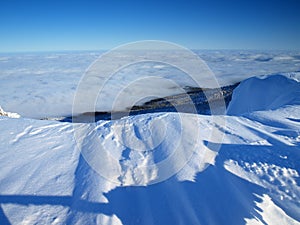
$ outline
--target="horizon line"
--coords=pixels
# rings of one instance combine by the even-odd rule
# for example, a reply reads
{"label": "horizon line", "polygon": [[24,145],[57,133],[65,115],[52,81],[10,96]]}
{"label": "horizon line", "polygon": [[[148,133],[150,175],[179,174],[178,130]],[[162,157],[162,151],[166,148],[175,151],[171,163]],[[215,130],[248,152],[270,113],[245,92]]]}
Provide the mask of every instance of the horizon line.
{"label": "horizon line", "polygon": [[[104,49],[79,49],[51,50],[20,50],[4,51],[0,51],[0,54],[17,54],[36,53],[62,53],[81,52],[106,52],[111,50],[115,48],[106,49],[102,48]],[[300,49],[273,49],[245,48],[244,49],[240,48],[235,48],[237,49],[231,48],[186,48],[192,51],[275,51],[282,51],[293,52],[300,51]],[[147,50],[145,49],[140,49],[143,50]]]}

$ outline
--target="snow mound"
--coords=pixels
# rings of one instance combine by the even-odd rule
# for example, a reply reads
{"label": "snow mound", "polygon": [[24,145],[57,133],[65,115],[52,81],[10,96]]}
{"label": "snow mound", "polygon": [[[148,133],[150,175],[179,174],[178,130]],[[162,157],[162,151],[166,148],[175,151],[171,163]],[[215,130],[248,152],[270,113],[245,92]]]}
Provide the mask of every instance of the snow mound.
{"label": "snow mound", "polygon": [[291,79],[285,76],[281,75],[273,75],[269,76],[253,77],[244,81],[235,89],[233,94],[232,99],[228,107],[227,114],[230,115],[240,115],[250,113],[256,111],[262,111],[273,110],[289,105],[299,105],[300,101],[300,84],[295,79]]}
{"label": "snow mound", "polygon": [[[168,113],[147,114],[129,117],[113,121],[100,121],[94,124],[75,124],[19,118],[0,117],[0,145],[0,224],[165,224],[246,224],[279,224],[299,224],[300,194],[299,179],[300,157],[299,159],[300,134],[299,105],[293,105],[268,113],[257,115],[253,119],[233,116],[214,116]],[[165,172],[174,171],[181,165],[185,166],[177,174],[161,182],[162,175],[167,178]],[[168,158],[171,159],[166,167],[158,166]],[[221,141],[221,148],[218,153],[214,151]],[[188,156],[186,165],[180,162]],[[83,138],[76,142],[74,136]],[[181,141],[179,135],[183,128]],[[192,148],[193,154],[187,154]],[[263,119],[263,124],[256,118]],[[225,117],[226,125],[222,122]],[[96,168],[93,161],[98,163]]]}
{"label": "snow mound", "polygon": [[[193,181],[197,173],[204,170],[208,166],[214,163],[216,152],[211,150],[204,144],[204,140],[208,140],[212,142],[221,142],[224,135],[216,129],[211,129],[206,119],[193,114],[175,113],[164,114],[164,113],[142,115],[125,118],[120,120],[105,122],[101,121],[95,125],[84,124],[79,126],[74,126],[74,131],[79,147],[84,158],[95,171],[108,180],[116,184],[123,186],[145,186],[163,181],[176,174],[176,178],[181,181],[186,180]],[[220,126],[224,125],[224,118],[216,116],[210,120]]]}
{"label": "snow mound", "polygon": [[0,116],[6,116],[12,118],[20,118],[20,115],[16,113],[6,112],[1,108],[1,105],[0,107]]}

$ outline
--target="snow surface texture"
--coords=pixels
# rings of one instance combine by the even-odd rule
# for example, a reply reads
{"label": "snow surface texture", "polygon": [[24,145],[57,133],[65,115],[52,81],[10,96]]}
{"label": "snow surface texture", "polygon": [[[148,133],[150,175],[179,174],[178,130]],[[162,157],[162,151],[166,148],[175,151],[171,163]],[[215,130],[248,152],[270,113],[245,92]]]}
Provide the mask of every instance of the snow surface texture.
{"label": "snow surface texture", "polygon": [[[251,78],[241,83],[241,88],[236,89],[229,110],[230,116],[210,116],[186,114],[166,113],[149,114],[134,116],[115,121],[100,121],[95,124],[75,124],[19,118],[0,117],[0,202],[0,223],[23,224],[226,224],[300,224],[300,185],[299,181],[300,165],[300,95],[296,95],[300,90],[300,84],[294,80],[288,79],[282,76],[273,76],[261,78]],[[167,180],[151,185],[155,180],[159,179],[164,169],[155,165],[171,156],[174,152],[174,146],[180,146],[188,151],[193,146],[193,153],[179,172]],[[99,146],[99,139],[102,150],[113,157],[114,161],[107,161],[108,157],[98,158],[102,177],[86,162],[91,160]],[[257,104],[239,111],[240,102],[254,102],[253,90],[262,95],[258,102],[268,108],[264,110]],[[180,116],[189,130],[177,145],[177,136],[181,129]],[[266,90],[285,90],[283,98],[277,98]],[[181,164],[180,160],[187,155],[179,155],[169,166]],[[164,135],[158,131],[166,131],[168,135],[159,146],[156,142]],[[136,144],[132,140],[145,147],[144,151],[128,147]],[[74,132],[81,134],[81,140],[74,141]],[[156,146],[155,150],[147,151],[147,146]],[[276,103],[268,103],[264,100],[271,100]],[[214,151],[222,144],[218,153]]]}
{"label": "snow surface texture", "polygon": [[231,115],[240,115],[255,111],[262,111],[272,110],[289,105],[300,105],[300,95],[299,82],[295,80],[290,79],[283,76],[275,75],[267,78],[270,83],[266,86],[265,76],[252,78],[246,82],[241,83],[236,89],[234,93],[233,98],[229,105],[227,113]]}
{"label": "snow surface texture", "polygon": [[[5,110],[17,113],[24,117],[35,118],[70,116],[72,113],[72,105],[77,86],[81,78],[88,66],[96,60],[101,54],[100,52],[79,52],[69,53],[64,52],[60,53],[10,54],[0,54],[0,104]],[[252,76],[270,74],[286,73],[293,76],[295,71],[299,71],[300,63],[300,52],[270,51],[271,52],[248,51],[195,51],[208,65],[215,74],[220,86],[232,84]],[[110,82],[114,85],[108,85],[109,92],[119,91],[120,85],[136,77],[156,75],[175,80],[179,85],[184,86],[191,83],[189,79],[181,79],[184,77],[182,71],[164,64],[145,63],[126,67],[119,71]],[[166,88],[166,95],[175,94],[178,89],[170,89]],[[176,59],[181,60],[181,55],[174,55]],[[109,98],[102,98],[107,102],[111,102]],[[139,91],[143,92],[144,85]]]}

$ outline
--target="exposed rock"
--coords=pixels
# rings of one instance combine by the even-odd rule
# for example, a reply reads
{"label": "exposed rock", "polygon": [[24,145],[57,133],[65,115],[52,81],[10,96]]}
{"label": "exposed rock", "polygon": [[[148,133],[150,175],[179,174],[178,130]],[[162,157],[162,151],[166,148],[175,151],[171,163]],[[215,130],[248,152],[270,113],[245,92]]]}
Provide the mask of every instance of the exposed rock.
{"label": "exposed rock", "polygon": [[20,118],[20,115],[16,113],[6,112],[1,108],[1,105],[0,107],[0,116],[6,116],[12,118]]}
{"label": "exposed rock", "polygon": [[[91,123],[100,120],[110,120],[119,119],[131,115],[135,115],[148,113],[161,112],[177,112],[192,113],[208,115],[212,115],[210,104],[213,103],[214,107],[218,107],[219,102],[221,106],[225,103],[226,107],[227,107],[231,99],[233,91],[240,83],[236,83],[236,84],[223,87],[219,89],[204,89],[192,87],[185,87],[186,93],[169,96],[164,98],[160,98],[154,99],[145,103],[141,105],[136,105],[126,111],[106,112],[87,112],[79,115],[75,117],[67,117],[59,121],[66,122],[84,122]],[[225,113],[220,111],[220,114]],[[214,113],[215,115],[216,111],[215,109]]]}

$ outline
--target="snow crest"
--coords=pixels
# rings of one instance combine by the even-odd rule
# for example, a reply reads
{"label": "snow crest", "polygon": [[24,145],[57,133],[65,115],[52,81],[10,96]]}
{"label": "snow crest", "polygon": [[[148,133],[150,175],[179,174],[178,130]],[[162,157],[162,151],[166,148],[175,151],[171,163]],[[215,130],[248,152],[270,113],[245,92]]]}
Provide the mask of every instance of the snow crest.
{"label": "snow crest", "polygon": [[[15,119],[0,117],[0,204],[0,224],[181,224],[299,224],[300,194],[299,180],[300,156],[300,117],[299,86],[297,82],[282,76],[252,78],[243,82],[236,91],[228,112],[239,116],[211,116],[174,113],[155,113],[128,117],[113,121],[100,121],[94,124],[80,123],[76,124],[28,119]],[[167,158],[171,159],[166,167],[159,167],[159,162],[164,162]],[[165,176],[164,171],[178,172],[171,177]],[[221,145],[218,153],[213,150]],[[163,176],[168,179],[159,182]],[[225,118],[226,124],[222,122]],[[184,132],[180,135],[182,128]]]}
{"label": "snow crest", "polygon": [[274,75],[270,76],[266,76],[256,77],[250,78],[244,81],[234,90],[233,94],[232,99],[228,107],[227,114],[230,115],[241,115],[249,113],[256,111],[265,111],[277,109],[289,105],[299,105],[300,101],[300,83],[295,80],[282,75]]}

